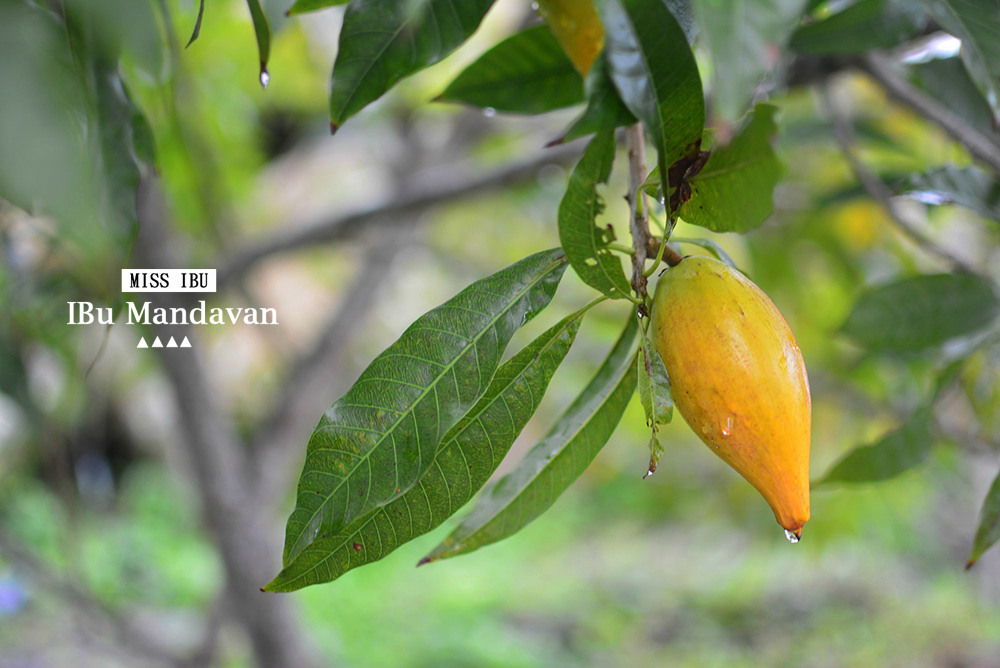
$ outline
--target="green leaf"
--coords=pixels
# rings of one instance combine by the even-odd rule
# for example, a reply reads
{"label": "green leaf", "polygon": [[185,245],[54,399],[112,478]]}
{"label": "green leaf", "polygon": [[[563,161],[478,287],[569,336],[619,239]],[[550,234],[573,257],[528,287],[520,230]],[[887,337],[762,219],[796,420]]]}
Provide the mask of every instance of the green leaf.
{"label": "green leaf", "polygon": [[1000,474],[998,474],[986,495],[980,514],[980,520],[966,568],[971,568],[986,551],[1000,540]]}
{"label": "green leaf", "polygon": [[288,591],[336,579],[349,570],[383,558],[402,544],[434,529],[464,505],[488,481],[539,404],[553,375],[572,345],[585,312],[580,311],[559,322],[501,366],[482,399],[442,440],[430,468],[414,487],[390,503],[361,518],[334,535],[321,538],[301,552],[265,589],[269,591]]}
{"label": "green leaf", "polygon": [[327,8],[347,4],[351,0],[297,0],[286,12],[286,16],[290,16],[302,14]]}
{"label": "green leaf", "polygon": [[694,5],[702,31],[702,40],[712,54],[712,79],[711,95],[714,113],[728,121],[734,121],[744,113],[762,79],[780,60],[774,56],[775,50],[784,46],[803,10],[804,0],[702,0]]}
{"label": "green leaf", "polygon": [[670,384],[664,364],[660,355],[654,348],[645,333],[643,333],[637,357],[638,391],[647,421],[647,425],[654,428],[658,425],[671,423],[673,415],[673,405]]}
{"label": "green leaf", "polygon": [[821,54],[861,53],[873,49],[891,47],[917,36],[927,23],[927,14],[922,6],[909,0],[858,0],[841,11],[826,18],[804,25],[791,36],[790,47],[794,50],[806,53]]}
{"label": "green leaf", "polygon": [[258,46],[259,62],[259,79],[263,88],[267,88],[269,81],[267,66],[269,59],[271,32],[270,26],[259,0],[247,0],[254,28],[256,41]]}
{"label": "green leaf", "polygon": [[917,351],[935,346],[953,338],[972,333],[991,323],[997,315],[1000,305],[991,284],[983,278],[965,274],[938,274],[918,276],[875,288],[861,296],[842,328],[842,332],[866,348],[878,351]]}
{"label": "green leaf", "polygon": [[347,119],[381,96],[400,80],[441,60],[466,40],[477,28],[494,0],[353,0],[346,9],[333,73],[330,102],[331,130],[335,132]]}
{"label": "green leaf", "polygon": [[558,220],[560,241],[571,265],[582,281],[613,299],[628,298],[630,289],[629,283],[623,271],[620,257],[606,248],[615,239],[611,228],[598,228],[595,223],[596,216],[603,210],[604,203],[596,190],[597,184],[607,182],[610,173],[615,151],[614,134],[609,131],[597,135],[588,145],[579,163],[572,173],[568,187],[559,207]]}
{"label": "green leaf", "polygon": [[665,181],[668,168],[679,159],[697,157],[705,121],[705,105],[700,77],[693,53],[682,28],[663,0],[600,0],[599,10],[606,33],[605,52],[609,73],[623,103],[644,125],[657,150],[661,175]]}
{"label": "green leaf", "polygon": [[922,0],[936,21],[947,31],[962,41],[960,56],[974,82],[986,99],[992,111],[995,123],[1000,123],[1000,27],[1000,4],[994,0]]}
{"label": "green leaf", "polygon": [[549,303],[567,264],[560,249],[537,253],[468,287],[452,299],[417,319],[400,338],[371,363],[352,388],[326,411],[309,440],[304,468],[300,478],[295,509],[287,523],[284,559],[286,566],[322,534],[335,534],[354,520],[408,491],[428,470],[443,436],[482,398],[514,332]]}
{"label": "green leaf", "polygon": [[773,190],[782,175],[782,166],[773,149],[772,142],[777,133],[776,115],[778,108],[768,104],[758,104],[745,120],[729,145],[714,149],[705,167],[688,181],[691,189],[690,199],[681,206],[681,217],[687,222],[719,232],[731,231],[745,232],[761,224],[773,209]]}
{"label": "green leaf", "polygon": [[931,411],[928,407],[918,409],[902,426],[888,434],[874,444],[857,447],[842,458],[818,484],[825,484],[833,482],[850,483],[876,482],[892,478],[916,466],[924,461],[929,453],[932,445],[930,426]]}
{"label": "green leaf", "polygon": [[959,57],[932,60],[911,66],[911,72],[916,84],[937,100],[947,100],[948,109],[986,137],[990,138],[996,144],[1000,144],[1000,132],[994,125],[993,111],[972,79]]}
{"label": "green leaf", "polygon": [[636,389],[636,368],[633,351],[638,326],[635,317],[629,318],[626,328],[595,376],[542,441],[535,445],[513,471],[483,493],[471,515],[420,563],[426,563],[466,553],[513,535],[550,507],[555,501],[583,472],[611,436]]}
{"label": "green leaf", "polygon": [[990,220],[1000,222],[1000,182],[993,174],[973,166],[962,168],[948,165],[927,172],[910,175],[906,180],[894,183],[894,191],[926,203],[935,204],[957,204],[967,208]]}
{"label": "green leaf", "polygon": [[444,101],[458,101],[506,112],[536,114],[577,104],[584,100],[583,80],[550,30],[543,24],[518,33],[495,46],[462,72],[437,99]]}
{"label": "green leaf", "polygon": [[608,72],[603,52],[591,67],[584,84],[588,104],[582,115],[573,122],[561,138],[550,144],[556,144],[568,141],[591,134],[611,130],[635,123],[636,119],[620,99]]}
{"label": "green leaf", "polygon": [[205,4],[205,0],[200,0],[198,13],[194,27],[190,38],[185,48],[191,46],[196,40],[199,37],[204,13]]}

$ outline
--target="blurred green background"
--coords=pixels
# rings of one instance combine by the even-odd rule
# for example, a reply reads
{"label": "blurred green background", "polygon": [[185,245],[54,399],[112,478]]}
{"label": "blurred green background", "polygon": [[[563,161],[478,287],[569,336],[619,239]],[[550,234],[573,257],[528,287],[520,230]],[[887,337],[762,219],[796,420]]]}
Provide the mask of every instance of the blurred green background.
{"label": "blurred green background", "polygon": [[[470,555],[416,569],[414,563],[450,531],[452,523],[333,583],[286,596],[310,652],[328,666],[822,666],[1000,667],[1000,552],[993,550],[969,573],[963,569],[986,488],[996,474],[1000,428],[999,350],[978,352],[936,409],[937,441],[930,460],[887,484],[816,489],[802,543],[791,546],[758,493],[700,444],[679,417],[660,434],[666,450],[656,474],[645,480],[648,432],[637,400],[596,462],[552,510],[517,536]],[[0,204],[0,528],[0,668],[168,664],[128,641],[135,633],[197,665],[252,666],[247,632],[219,602],[228,575],[214,535],[205,526],[170,377],[150,351],[135,350],[136,328],[65,325],[66,300],[88,298],[117,308],[117,271],[128,262],[128,240],[101,227],[110,221],[74,117],[51,110],[75,95],[55,34],[32,3],[2,0],[0,8],[0,181],[19,201]],[[464,65],[534,16],[524,1],[500,0],[477,35],[451,58],[404,82],[330,138],[326,94],[341,9],[284,19],[287,1],[265,3],[274,31],[268,90],[257,83],[256,44],[244,1],[207,2],[200,39],[185,49],[197,2],[89,2],[99,38],[124,50],[120,74],[150,125],[175,248],[187,267],[210,267],[270,233],[539,156],[574,116],[574,109],[530,119],[429,102]],[[327,316],[360,289],[367,303],[293,425],[291,465],[279,471],[279,502],[252,510],[272,552],[262,557],[275,572],[307,436],[321,413],[414,318],[476,279],[558,241],[555,217],[572,151],[541,167],[531,178],[373,225],[346,239],[266,259],[213,298],[212,303],[277,307],[280,327],[217,326],[197,328],[195,337],[214,396],[248,443],[260,432],[260,419],[281,402],[290,361],[309,351]],[[814,406],[812,476],[817,480],[841,454],[892,429],[929,393],[937,360],[867,355],[836,334],[864,285],[943,267],[891,227],[879,206],[859,192],[812,90],[800,87],[772,98],[782,111],[779,150],[788,169],[769,222],[746,236],[716,235],[682,224],[677,235],[713,237],[780,307],[795,331],[811,376]],[[831,92],[859,129],[859,149],[868,163],[885,174],[969,160],[962,149],[855,73],[832,78]],[[628,310],[620,303],[595,308],[542,404],[499,472],[509,470],[597,368]],[[963,210],[905,202],[945,247],[996,278],[998,227]],[[591,293],[569,271],[552,306],[517,335],[509,353],[591,298]],[[627,240],[624,159],[608,186],[606,220]],[[392,242],[401,249],[382,255],[378,281],[358,285],[356,278],[377,250]],[[711,55],[698,51],[707,72]]]}

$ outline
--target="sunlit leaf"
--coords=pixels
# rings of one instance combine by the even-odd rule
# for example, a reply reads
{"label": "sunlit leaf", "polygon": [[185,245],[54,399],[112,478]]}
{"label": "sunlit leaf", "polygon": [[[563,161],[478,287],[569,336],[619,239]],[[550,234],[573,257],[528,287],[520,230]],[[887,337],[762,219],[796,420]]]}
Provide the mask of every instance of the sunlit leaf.
{"label": "sunlit leaf", "polygon": [[487,52],[462,72],[437,99],[444,101],[459,101],[499,111],[536,114],[580,103],[584,100],[583,81],[547,27],[535,26],[506,39]]}
{"label": "sunlit leaf", "polygon": [[969,558],[966,567],[969,568],[974,565],[983,554],[1000,540],[1000,474],[998,474],[987,493],[981,509],[979,523]]}
{"label": "sunlit leaf", "polygon": [[933,442],[930,429],[930,409],[921,407],[902,426],[886,435],[874,444],[857,447],[842,458],[818,484],[825,484],[833,482],[850,483],[875,482],[892,478],[916,466],[924,461],[929,453]]}
{"label": "sunlit leaf", "polygon": [[600,228],[595,223],[596,217],[603,208],[603,202],[596,189],[598,184],[607,182],[614,158],[615,148],[614,133],[604,132],[594,137],[571,176],[566,192],[560,204],[558,218],[560,241],[574,270],[584,282],[612,298],[628,298],[630,290],[629,282],[623,271],[620,257],[606,248],[614,240],[611,228]]}
{"label": "sunlit leaf", "polygon": [[994,0],[923,0],[931,14],[944,29],[962,41],[960,56],[971,77],[988,102],[996,122],[1000,123],[1000,31],[1000,4]]}
{"label": "sunlit leaf", "polygon": [[604,45],[604,32],[594,6],[592,0],[538,0],[539,9],[551,31],[581,76],[586,76]]}
{"label": "sunlit leaf", "polygon": [[478,27],[494,0],[352,0],[346,9],[333,71],[330,102],[331,130],[335,131],[350,117],[381,96],[400,80],[439,61],[464,42]]}
{"label": "sunlit leaf", "polygon": [[340,532],[320,538],[300,553],[265,589],[269,591],[291,591],[305,586],[335,580],[348,570],[383,558],[402,544],[432,530],[457,511],[488,481],[539,404],[554,373],[569,351],[584,315],[582,310],[566,318],[540,336],[500,367],[483,397],[443,439],[427,472],[412,489],[388,504],[357,520]]}
{"label": "sunlit leaf", "polygon": [[804,25],[793,34],[789,44],[793,50],[816,54],[859,53],[872,49],[895,46],[919,34],[927,22],[927,14],[923,6],[910,0],[858,0],[844,9],[825,18]]}
{"label": "sunlit leaf", "polygon": [[583,472],[611,436],[636,389],[636,367],[633,349],[638,328],[635,318],[629,318],[626,329],[595,376],[542,441],[535,445],[515,469],[483,493],[471,515],[420,563],[439,560],[466,553],[513,535],[550,507],[555,501]]}
{"label": "sunlit leaf", "polygon": [[972,166],[961,168],[949,165],[922,173],[912,174],[905,180],[895,184],[895,190],[926,203],[937,204],[957,204],[973,211],[987,219],[1000,222],[1000,180],[993,174]]}
{"label": "sunlit leaf", "polygon": [[324,9],[330,7],[348,4],[349,0],[297,0],[286,12],[286,16],[291,16]]}
{"label": "sunlit leaf", "polygon": [[745,111],[763,77],[778,63],[778,54],[787,41],[803,10],[804,0],[703,0],[695,4],[703,41],[711,52],[713,65],[711,95],[714,113],[728,121],[737,120]]}
{"label": "sunlit leaf", "polygon": [[624,105],[642,122],[657,151],[661,173],[665,176],[670,165],[681,158],[697,156],[705,120],[705,105],[698,67],[684,31],[663,0],[600,0],[599,8],[606,35],[605,55],[610,75]]}
{"label": "sunlit leaf", "polygon": [[775,119],[777,108],[768,104],[758,104],[745,121],[729,144],[714,149],[706,165],[688,181],[691,191],[690,199],[680,207],[680,216],[687,222],[720,232],[727,231],[744,232],[760,225],[773,210],[773,191],[782,174],[782,166],[775,153],[772,145],[778,129]]}
{"label": "sunlit leaf", "polygon": [[322,534],[334,534],[356,519],[406,493],[429,470],[441,439],[485,393],[512,335],[550,302],[567,263],[560,249],[535,254],[466,288],[452,299],[417,319],[397,340],[371,363],[351,389],[326,411],[309,440],[304,468],[300,478],[295,508],[287,523],[284,559],[286,566]]}
{"label": "sunlit leaf", "polygon": [[842,328],[842,332],[866,348],[884,351],[916,351],[940,344],[952,338],[973,333],[991,323],[1000,311],[1000,305],[991,283],[979,277],[965,274],[938,274],[918,276],[875,288],[861,296]]}

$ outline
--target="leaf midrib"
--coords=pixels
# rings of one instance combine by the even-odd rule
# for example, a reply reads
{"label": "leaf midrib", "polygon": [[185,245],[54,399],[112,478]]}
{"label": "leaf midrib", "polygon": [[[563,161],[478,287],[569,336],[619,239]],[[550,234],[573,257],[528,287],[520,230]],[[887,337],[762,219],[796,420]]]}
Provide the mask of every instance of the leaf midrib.
{"label": "leaf midrib", "polygon": [[[415,399],[400,414],[396,421],[385,430],[377,441],[363,456],[359,456],[358,463],[343,475],[340,482],[330,491],[316,509],[302,525],[302,530],[297,537],[290,553],[295,552],[297,557],[305,547],[295,550],[304,535],[306,529],[336,493],[363,463],[367,463],[371,455],[413,410],[416,405],[428,395],[448,372],[452,370],[459,359],[463,358],[498,321],[505,314],[529,291],[540,282],[557,266],[565,261],[564,256],[549,263],[541,273],[514,296],[506,306],[495,315],[465,347],[446,364],[442,366],[441,370]],[[291,556],[289,563],[296,558]]]}
{"label": "leaf midrib", "polygon": [[[341,549],[354,539],[363,529],[377,520],[376,513],[382,508],[380,507],[364,518],[355,530],[342,533],[344,540],[330,547],[327,555],[322,558],[300,574],[283,584],[283,586],[300,581],[334,556],[337,551]],[[459,436],[475,423],[480,416],[502,397],[505,392],[527,373],[533,366],[534,360],[507,383],[485,407],[480,411],[459,431],[451,438],[441,444],[436,451],[432,461],[432,466],[436,461],[438,456],[457,443]],[[554,345],[571,324],[583,316],[581,312],[577,317],[566,320],[564,325],[535,355],[540,356]],[[450,501],[452,497],[449,491],[448,496]],[[286,568],[291,567],[291,562]]]}
{"label": "leaf midrib", "polygon": [[[601,412],[604,407],[615,393],[622,381],[628,373],[629,367],[636,364],[635,353],[626,357],[628,361],[619,364],[616,370],[616,379],[611,389],[592,413],[590,417],[581,424],[563,444],[547,465],[538,470],[521,489],[518,493],[493,514],[489,520],[475,529],[465,537],[457,541],[452,545],[460,545],[462,541],[468,540],[472,536],[482,531],[496,521],[499,515],[511,507],[517,500],[523,496],[526,490],[534,484],[543,473],[553,467],[565,453],[569,444],[573,443]],[[439,554],[436,559],[441,559],[448,551]],[[554,438],[554,434],[548,438]]]}

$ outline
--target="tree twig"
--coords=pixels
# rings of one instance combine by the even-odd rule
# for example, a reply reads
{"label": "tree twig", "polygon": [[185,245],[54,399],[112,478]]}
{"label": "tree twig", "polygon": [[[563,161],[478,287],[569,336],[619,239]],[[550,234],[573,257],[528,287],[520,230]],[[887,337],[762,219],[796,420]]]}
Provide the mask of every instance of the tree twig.
{"label": "tree twig", "polygon": [[641,187],[646,178],[645,150],[642,126],[639,122],[627,127],[625,132],[629,171],[628,190],[628,199],[630,207],[630,229],[633,242],[632,271],[631,286],[640,299],[646,295],[647,280],[644,274],[650,237],[649,225],[645,199]]}
{"label": "tree twig", "polygon": [[455,201],[485,192],[518,184],[534,177],[542,167],[551,164],[565,164],[580,154],[580,147],[571,144],[549,149],[534,157],[484,174],[480,173],[469,176],[467,167],[458,167],[436,178],[434,183],[426,185],[414,184],[408,191],[415,194],[403,194],[357,211],[322,215],[308,222],[286,226],[271,235],[237,250],[226,260],[221,263],[217,280],[220,288],[247,271],[258,262],[274,255],[352,237],[368,225],[406,220],[419,213],[438,204]]}
{"label": "tree twig", "polygon": [[111,629],[119,644],[128,650],[162,663],[180,668],[186,668],[190,665],[186,660],[172,654],[157,644],[127,619],[83,588],[59,576],[45,563],[21,545],[0,526],[0,550],[27,572],[36,582],[72,606],[86,619],[101,622]]}
{"label": "tree twig", "polygon": [[831,123],[836,141],[842,153],[848,162],[855,176],[866,192],[881,205],[897,228],[915,244],[926,252],[950,263],[955,269],[969,273],[977,273],[976,269],[940,245],[919,229],[919,225],[911,221],[906,214],[893,200],[893,193],[884,183],[859,160],[854,151],[854,133],[849,120],[841,112],[832,98],[828,85],[824,84],[819,89],[821,100],[825,111]]}
{"label": "tree twig", "polygon": [[879,83],[891,97],[908,106],[924,117],[940,126],[947,134],[960,143],[975,157],[992,169],[996,174],[1000,175],[1000,146],[988,137],[966,123],[941,104],[910,83],[896,71],[893,62],[885,56],[875,53],[869,53],[858,62],[860,68]]}

